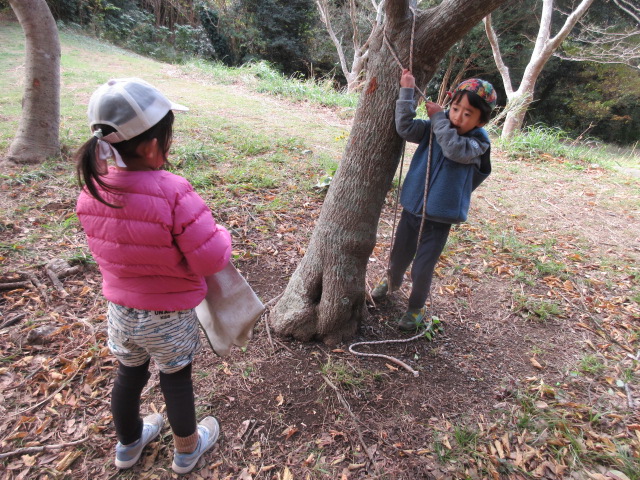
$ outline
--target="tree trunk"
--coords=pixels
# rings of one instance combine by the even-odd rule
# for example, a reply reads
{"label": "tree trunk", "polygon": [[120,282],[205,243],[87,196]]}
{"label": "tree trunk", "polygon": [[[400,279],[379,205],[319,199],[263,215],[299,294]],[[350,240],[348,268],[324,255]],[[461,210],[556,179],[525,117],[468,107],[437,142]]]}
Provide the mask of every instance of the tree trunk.
{"label": "tree trunk", "polygon": [[[361,95],[349,140],[339,167],[333,179],[306,253],[272,312],[270,320],[276,333],[305,341],[319,339],[330,345],[352,336],[366,313],[365,296],[365,278],[368,259],[375,245],[377,225],[384,200],[398,165],[402,143],[395,131],[394,112],[401,70],[383,40],[383,28],[371,40],[365,86]],[[418,13],[414,40],[413,71],[418,86],[425,85],[432,76],[447,50],[485,16],[507,0],[444,0],[437,8]],[[403,65],[408,67],[412,20],[408,0],[386,0],[386,35]]]}
{"label": "tree trunk", "polygon": [[60,95],[60,57],[61,53],[57,27],[45,0],[8,0],[25,33],[26,44],[25,65],[25,85],[21,117],[16,135],[9,148],[6,160],[22,164],[40,164],[48,157],[60,155],[59,139]]}
{"label": "tree trunk", "polygon": [[506,115],[502,130],[501,138],[506,140],[521,130],[524,123],[524,119],[529,107],[532,102],[532,94],[526,98],[524,97],[513,97],[508,106],[509,109]]}

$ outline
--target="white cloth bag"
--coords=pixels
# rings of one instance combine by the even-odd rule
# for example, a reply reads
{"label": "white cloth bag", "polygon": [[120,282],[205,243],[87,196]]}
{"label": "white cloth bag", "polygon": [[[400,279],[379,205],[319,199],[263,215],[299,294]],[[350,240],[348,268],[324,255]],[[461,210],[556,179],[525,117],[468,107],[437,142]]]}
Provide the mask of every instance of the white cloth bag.
{"label": "white cloth bag", "polygon": [[264,311],[265,307],[250,286],[230,261],[223,270],[206,278],[208,289],[206,297],[195,310],[201,326],[215,354],[222,356],[229,355],[232,345],[244,347],[252,336],[254,326]]}

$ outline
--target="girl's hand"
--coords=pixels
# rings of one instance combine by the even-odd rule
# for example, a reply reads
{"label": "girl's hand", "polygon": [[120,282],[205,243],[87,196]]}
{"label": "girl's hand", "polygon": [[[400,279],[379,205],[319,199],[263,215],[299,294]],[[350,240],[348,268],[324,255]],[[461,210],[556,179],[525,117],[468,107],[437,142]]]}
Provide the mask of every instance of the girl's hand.
{"label": "girl's hand", "polygon": [[434,114],[438,112],[443,111],[443,107],[438,104],[434,102],[426,100],[425,105],[429,118],[431,118]]}
{"label": "girl's hand", "polygon": [[415,79],[411,73],[408,69],[403,69],[402,74],[400,81],[400,83],[401,87],[406,88],[415,88]]}

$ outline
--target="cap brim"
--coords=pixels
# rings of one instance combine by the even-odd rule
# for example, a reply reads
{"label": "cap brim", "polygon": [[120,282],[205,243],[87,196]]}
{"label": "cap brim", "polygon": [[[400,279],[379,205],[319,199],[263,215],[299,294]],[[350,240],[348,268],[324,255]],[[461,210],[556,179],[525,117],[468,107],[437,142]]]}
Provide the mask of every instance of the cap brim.
{"label": "cap brim", "polygon": [[170,102],[171,104],[170,106],[171,110],[178,111],[189,111],[189,108],[183,105],[172,102]]}

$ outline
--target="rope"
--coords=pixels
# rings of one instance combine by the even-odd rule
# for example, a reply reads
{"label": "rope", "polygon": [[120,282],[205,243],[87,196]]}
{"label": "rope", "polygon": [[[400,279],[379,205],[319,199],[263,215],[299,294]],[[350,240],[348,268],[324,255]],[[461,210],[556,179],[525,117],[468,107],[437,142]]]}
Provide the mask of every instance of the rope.
{"label": "rope", "polygon": [[407,343],[417,339],[423,336],[433,328],[433,321],[429,321],[425,328],[418,334],[408,339],[396,339],[376,341],[357,342],[349,346],[349,351],[353,354],[359,356],[382,358],[390,361],[402,367],[411,373],[412,373],[414,377],[419,377],[419,372],[415,370],[405,363],[394,357],[382,354],[357,352],[353,348],[359,345],[375,345],[393,343]]}
{"label": "rope", "polygon": [[[390,250],[392,250],[394,245],[395,237],[395,233],[397,222],[397,218],[398,208],[402,182],[402,174],[405,155],[406,147],[406,141],[403,140],[402,153],[401,155],[400,168],[398,176],[398,187],[396,191],[396,196],[392,229],[392,232]],[[391,287],[390,276],[391,260],[391,256],[389,255],[387,266],[387,282],[389,291],[393,290]]]}
{"label": "rope", "polygon": [[433,125],[430,126],[429,143],[427,166],[425,176],[425,184],[423,200],[423,208],[419,232],[416,250],[420,247],[421,240],[424,226],[427,214],[427,203],[429,187],[430,178],[431,162],[432,153],[433,131]]}
{"label": "rope", "polygon": [[410,40],[409,61],[409,71],[413,71],[413,58],[414,42],[415,32],[416,18],[417,16],[415,11],[413,7],[409,7],[412,13],[412,28]]}

